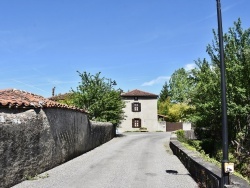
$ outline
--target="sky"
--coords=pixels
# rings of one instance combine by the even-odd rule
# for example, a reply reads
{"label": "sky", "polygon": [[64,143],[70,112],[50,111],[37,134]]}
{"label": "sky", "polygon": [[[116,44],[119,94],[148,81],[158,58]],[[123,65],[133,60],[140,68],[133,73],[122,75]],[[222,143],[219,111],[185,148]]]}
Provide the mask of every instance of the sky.
{"label": "sky", "polygon": [[[56,95],[66,93],[78,86],[81,79],[77,71],[81,72],[85,71],[93,75],[100,72],[102,77],[116,81],[115,89],[119,88],[126,92],[137,89],[152,93],[159,94],[165,82],[169,80],[174,71],[180,68],[191,69],[195,66],[194,62],[199,58],[209,58],[206,52],[206,46],[212,42],[213,38],[212,30],[217,28],[216,0],[21,0],[0,0],[0,89],[14,88],[40,95],[44,97],[50,97],[54,86]],[[233,23],[240,17],[244,29],[250,28],[250,0],[221,0],[223,32],[227,32],[229,27],[233,27]]]}

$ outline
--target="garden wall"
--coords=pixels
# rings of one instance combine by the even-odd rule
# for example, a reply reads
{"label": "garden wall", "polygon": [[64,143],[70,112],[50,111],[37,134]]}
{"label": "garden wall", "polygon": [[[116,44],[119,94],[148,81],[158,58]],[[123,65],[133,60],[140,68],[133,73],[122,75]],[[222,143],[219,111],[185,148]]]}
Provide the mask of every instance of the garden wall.
{"label": "garden wall", "polygon": [[69,109],[56,108],[20,109],[14,109],[0,108],[0,187],[9,187],[20,182],[29,176],[34,176],[61,164],[90,150],[112,139],[115,134],[115,127],[109,123],[90,122],[86,113]]}

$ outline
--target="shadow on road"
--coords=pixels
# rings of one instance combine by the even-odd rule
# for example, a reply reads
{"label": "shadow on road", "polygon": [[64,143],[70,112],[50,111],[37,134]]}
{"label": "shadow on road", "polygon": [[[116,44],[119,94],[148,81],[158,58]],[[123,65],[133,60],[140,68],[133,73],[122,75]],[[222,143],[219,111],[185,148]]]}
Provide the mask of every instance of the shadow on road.
{"label": "shadow on road", "polygon": [[178,171],[174,170],[166,170],[166,173],[176,175],[186,175],[191,176],[189,173],[185,174],[179,174]]}
{"label": "shadow on road", "polygon": [[128,135],[120,134],[116,134],[115,138],[116,137],[124,137]]}

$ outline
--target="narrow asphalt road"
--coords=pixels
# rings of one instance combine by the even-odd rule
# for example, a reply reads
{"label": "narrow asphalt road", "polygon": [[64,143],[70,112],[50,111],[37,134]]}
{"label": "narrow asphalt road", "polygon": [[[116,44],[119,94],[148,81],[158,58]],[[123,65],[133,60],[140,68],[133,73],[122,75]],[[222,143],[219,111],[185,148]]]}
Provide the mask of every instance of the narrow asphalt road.
{"label": "narrow asphalt road", "polygon": [[25,181],[13,187],[15,188],[161,188],[165,187],[172,188],[197,188],[198,186],[190,176],[188,172],[176,156],[173,155],[168,147],[170,133],[158,132],[160,133],[127,133],[113,139],[107,143],[68,162],[39,175],[44,178],[39,178],[36,180]]}

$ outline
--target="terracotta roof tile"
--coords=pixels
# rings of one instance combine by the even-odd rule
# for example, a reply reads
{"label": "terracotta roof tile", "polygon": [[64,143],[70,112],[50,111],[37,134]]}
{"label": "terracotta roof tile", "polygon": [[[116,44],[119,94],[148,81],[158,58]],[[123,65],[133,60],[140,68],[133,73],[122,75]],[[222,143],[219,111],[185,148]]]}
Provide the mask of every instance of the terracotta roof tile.
{"label": "terracotta roof tile", "polygon": [[69,97],[71,97],[69,96],[73,94],[71,93],[67,93],[63,94],[60,94],[53,96],[47,99],[54,101],[63,100],[64,100]]}
{"label": "terracotta roof tile", "polygon": [[73,109],[79,111],[86,112],[82,109],[76,108],[77,107],[70,106],[63,104],[50,100],[38,95],[24,91],[15,89],[6,89],[4,90],[0,90],[0,107],[17,108],[53,108],[51,107],[62,108]]}
{"label": "terracotta roof tile", "polygon": [[157,97],[159,96],[148,92],[141,91],[141,90],[136,89],[134,90],[133,90],[129,92],[121,94],[121,96],[131,97],[135,96],[140,97]]}

